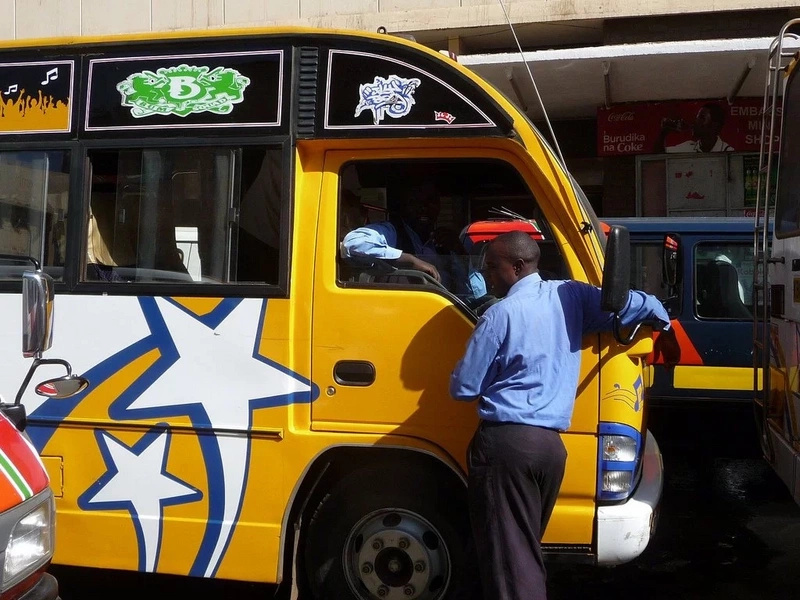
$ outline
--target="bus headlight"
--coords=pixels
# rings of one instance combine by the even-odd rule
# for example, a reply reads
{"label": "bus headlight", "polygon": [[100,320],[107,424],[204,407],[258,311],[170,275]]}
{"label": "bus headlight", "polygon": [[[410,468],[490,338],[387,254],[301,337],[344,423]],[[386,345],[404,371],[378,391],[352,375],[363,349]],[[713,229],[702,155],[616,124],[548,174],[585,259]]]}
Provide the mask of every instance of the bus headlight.
{"label": "bus headlight", "polygon": [[643,447],[641,433],[632,427],[615,423],[600,423],[599,428],[598,479],[597,497],[599,501],[625,501],[634,490],[638,481],[641,455]]}
{"label": "bus headlight", "polygon": [[633,471],[603,471],[603,477],[602,492],[611,493],[628,493],[632,490],[633,478]]}
{"label": "bus headlight", "polygon": [[4,591],[18,583],[47,563],[51,559],[54,548],[54,511],[52,495],[44,502],[21,518],[12,529],[4,557],[2,590]]}
{"label": "bus headlight", "polygon": [[603,459],[608,461],[625,462],[636,461],[637,443],[635,439],[624,435],[604,435],[601,437],[603,450]]}

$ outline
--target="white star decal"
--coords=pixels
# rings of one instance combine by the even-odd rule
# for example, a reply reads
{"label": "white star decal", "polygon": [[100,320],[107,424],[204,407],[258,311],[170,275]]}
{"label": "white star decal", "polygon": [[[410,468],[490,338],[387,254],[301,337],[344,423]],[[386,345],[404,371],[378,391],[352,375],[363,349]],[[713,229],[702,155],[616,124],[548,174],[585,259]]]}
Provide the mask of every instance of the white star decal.
{"label": "white star decal", "polygon": [[99,432],[98,443],[108,468],[108,472],[90,488],[85,493],[79,501],[82,507],[96,509],[125,509],[130,511],[144,550],[144,563],[139,568],[151,572],[156,570],[162,527],[163,507],[170,504],[193,502],[202,498],[201,492],[166,472],[166,465],[170,434],[168,430],[150,431],[131,447],[127,446],[106,432]]}
{"label": "white star decal", "polygon": [[203,409],[212,427],[248,431],[250,423],[251,401],[309,392],[310,385],[254,356],[254,346],[258,333],[254,326],[260,322],[261,301],[242,301],[214,330],[164,298],[157,298],[157,305],[167,325],[178,355],[177,361],[128,406],[128,412],[142,409],[167,408],[171,414],[185,414],[175,407],[193,405]]}
{"label": "white star decal", "polygon": [[243,435],[217,435],[221,473],[209,468],[209,490],[215,485],[223,486],[224,508],[220,517],[220,530],[203,575],[208,577],[214,574],[232,533],[244,493],[250,441],[246,433],[250,427],[251,412],[254,408],[271,406],[270,399],[282,399],[294,394],[310,394],[311,386],[290,372],[282,370],[255,355],[255,344],[261,333],[255,330],[262,313],[262,300],[245,299],[214,329],[166,299],[158,298],[157,303],[177,352],[177,360],[129,405],[125,411],[132,417],[138,414],[155,418],[192,413],[194,425],[205,425],[217,429],[241,431]]}

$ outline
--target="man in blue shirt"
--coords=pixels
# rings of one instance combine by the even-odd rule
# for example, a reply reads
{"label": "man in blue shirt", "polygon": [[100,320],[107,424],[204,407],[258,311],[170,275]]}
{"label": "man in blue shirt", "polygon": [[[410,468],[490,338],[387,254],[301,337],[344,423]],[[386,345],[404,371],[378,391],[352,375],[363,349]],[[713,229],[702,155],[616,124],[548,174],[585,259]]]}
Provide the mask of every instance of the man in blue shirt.
{"label": "man in blue shirt", "polygon": [[[579,376],[582,341],[585,334],[611,329],[614,315],[601,310],[600,288],[577,281],[543,281],[538,273],[539,247],[525,232],[516,231],[497,236],[486,252],[484,274],[493,294],[504,299],[489,308],[478,321],[463,357],[451,375],[450,393],[456,400],[477,401],[481,423],[468,449],[470,514],[478,555],[484,598],[495,600],[542,600],[546,598],[546,576],[540,542],[552,512],[563,477],[567,453],[558,433],[569,428]],[[667,364],[675,364],[681,354],[665,309],[655,297],[631,290],[626,308],[620,314],[623,326],[647,321],[663,332],[656,343]]]}
{"label": "man in blue shirt", "polygon": [[428,274],[453,293],[467,300],[483,297],[486,293],[482,279],[469,272],[464,250],[460,246],[458,236],[444,228],[434,230],[440,209],[440,199],[436,188],[431,184],[424,184],[394,191],[401,196],[399,215],[384,222],[366,224],[345,234],[340,247],[344,259],[381,259],[400,267],[421,271]]}
{"label": "man in blue shirt", "polygon": [[437,253],[431,237],[440,209],[440,201],[433,186],[421,186],[407,190],[400,216],[384,222],[368,224],[349,232],[344,238],[342,244],[343,258],[369,258],[387,260],[399,266],[421,271],[441,282],[441,278],[438,268],[433,264],[437,259]]}

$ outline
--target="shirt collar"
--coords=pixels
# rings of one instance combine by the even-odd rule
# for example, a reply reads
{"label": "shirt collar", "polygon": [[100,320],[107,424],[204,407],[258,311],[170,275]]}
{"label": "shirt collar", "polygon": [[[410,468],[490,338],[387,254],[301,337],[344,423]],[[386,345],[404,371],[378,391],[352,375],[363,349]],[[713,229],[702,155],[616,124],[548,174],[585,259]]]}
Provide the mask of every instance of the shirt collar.
{"label": "shirt collar", "polygon": [[515,293],[528,288],[542,281],[542,279],[539,273],[535,272],[524,277],[518,281],[512,286],[506,296],[508,297]]}

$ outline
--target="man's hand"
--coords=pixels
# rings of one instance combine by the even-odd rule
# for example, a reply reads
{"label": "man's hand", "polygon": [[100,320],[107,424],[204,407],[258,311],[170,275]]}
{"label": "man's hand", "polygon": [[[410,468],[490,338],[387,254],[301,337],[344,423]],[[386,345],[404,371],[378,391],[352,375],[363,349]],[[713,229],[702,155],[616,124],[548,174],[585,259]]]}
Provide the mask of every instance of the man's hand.
{"label": "man's hand", "polygon": [[441,277],[435,266],[418,258],[414,255],[403,252],[397,262],[399,264],[427,274],[434,278],[437,282],[441,283]]}
{"label": "man's hand", "polygon": [[670,327],[669,329],[660,332],[654,344],[654,355],[663,357],[664,364],[669,368],[673,367],[680,362],[681,354],[681,349],[675,334],[674,328]]}
{"label": "man's hand", "polygon": [[662,118],[661,123],[661,127],[662,131],[674,132],[678,132],[683,131],[687,129],[687,123],[683,119],[677,118]]}

